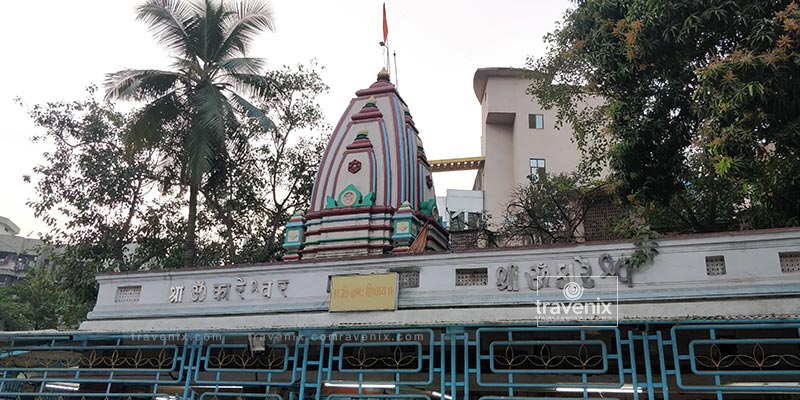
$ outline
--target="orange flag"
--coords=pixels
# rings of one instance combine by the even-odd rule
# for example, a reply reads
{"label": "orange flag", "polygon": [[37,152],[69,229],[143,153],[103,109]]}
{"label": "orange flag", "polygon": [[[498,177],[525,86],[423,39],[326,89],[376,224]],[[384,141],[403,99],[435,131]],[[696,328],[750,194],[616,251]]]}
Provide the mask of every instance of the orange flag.
{"label": "orange flag", "polygon": [[384,43],[388,43],[388,26],[386,14],[386,10],[385,3],[383,3],[383,41]]}

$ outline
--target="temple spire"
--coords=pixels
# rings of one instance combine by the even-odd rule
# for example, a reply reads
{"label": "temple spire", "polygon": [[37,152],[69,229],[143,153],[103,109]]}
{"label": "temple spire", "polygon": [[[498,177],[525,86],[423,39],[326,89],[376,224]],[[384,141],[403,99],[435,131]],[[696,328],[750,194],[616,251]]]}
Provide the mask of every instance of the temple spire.
{"label": "temple spire", "polygon": [[306,213],[293,216],[287,225],[284,246],[287,252],[284,260],[332,258],[398,253],[445,250],[449,248],[449,235],[442,225],[439,217],[430,166],[425,157],[418,131],[404,102],[391,82],[388,68],[382,68],[375,82],[365,89],[358,90],[355,98],[344,112],[341,122],[333,131],[317,172],[309,208]]}

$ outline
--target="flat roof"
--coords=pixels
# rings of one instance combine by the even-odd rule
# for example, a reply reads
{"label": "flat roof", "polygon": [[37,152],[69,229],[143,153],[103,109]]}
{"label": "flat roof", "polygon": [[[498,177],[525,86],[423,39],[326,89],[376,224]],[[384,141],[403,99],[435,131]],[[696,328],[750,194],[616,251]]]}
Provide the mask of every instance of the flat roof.
{"label": "flat roof", "polygon": [[487,82],[489,77],[503,77],[522,78],[524,74],[528,70],[519,68],[503,67],[490,67],[486,68],[480,68],[476,70],[473,80],[473,86],[477,100],[481,103]]}

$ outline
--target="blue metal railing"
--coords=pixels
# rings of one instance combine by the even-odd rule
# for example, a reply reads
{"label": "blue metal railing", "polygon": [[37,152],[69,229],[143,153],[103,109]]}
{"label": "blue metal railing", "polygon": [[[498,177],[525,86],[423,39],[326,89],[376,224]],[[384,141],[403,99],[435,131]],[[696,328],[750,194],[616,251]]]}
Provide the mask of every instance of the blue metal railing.
{"label": "blue metal railing", "polygon": [[344,330],[304,330],[273,332],[167,332],[148,334],[0,335],[0,399],[54,399],[58,397],[117,398],[160,400],[212,400],[233,397],[273,400],[333,400],[352,398],[443,400],[481,399],[612,398],[620,392],[633,399],[669,399],[671,392],[698,393],[697,397],[724,399],[726,393],[800,393],[800,320],[756,323],[696,323],[668,324],[661,322],[608,326],[458,326]]}

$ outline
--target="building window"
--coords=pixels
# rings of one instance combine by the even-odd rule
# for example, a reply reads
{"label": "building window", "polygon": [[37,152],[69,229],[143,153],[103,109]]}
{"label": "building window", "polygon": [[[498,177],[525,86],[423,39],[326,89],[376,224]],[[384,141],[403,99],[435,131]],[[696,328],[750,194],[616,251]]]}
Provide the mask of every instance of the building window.
{"label": "building window", "polygon": [[530,179],[534,182],[538,181],[545,178],[546,170],[545,163],[545,159],[538,159],[530,158]]}
{"label": "building window", "polygon": [[471,212],[459,211],[457,212],[450,212],[450,222],[448,228],[451,231],[457,231],[475,229],[480,228],[482,213],[478,212]]}
{"label": "building window", "polygon": [[544,129],[544,118],[543,114],[529,114],[529,128],[532,129]]}

